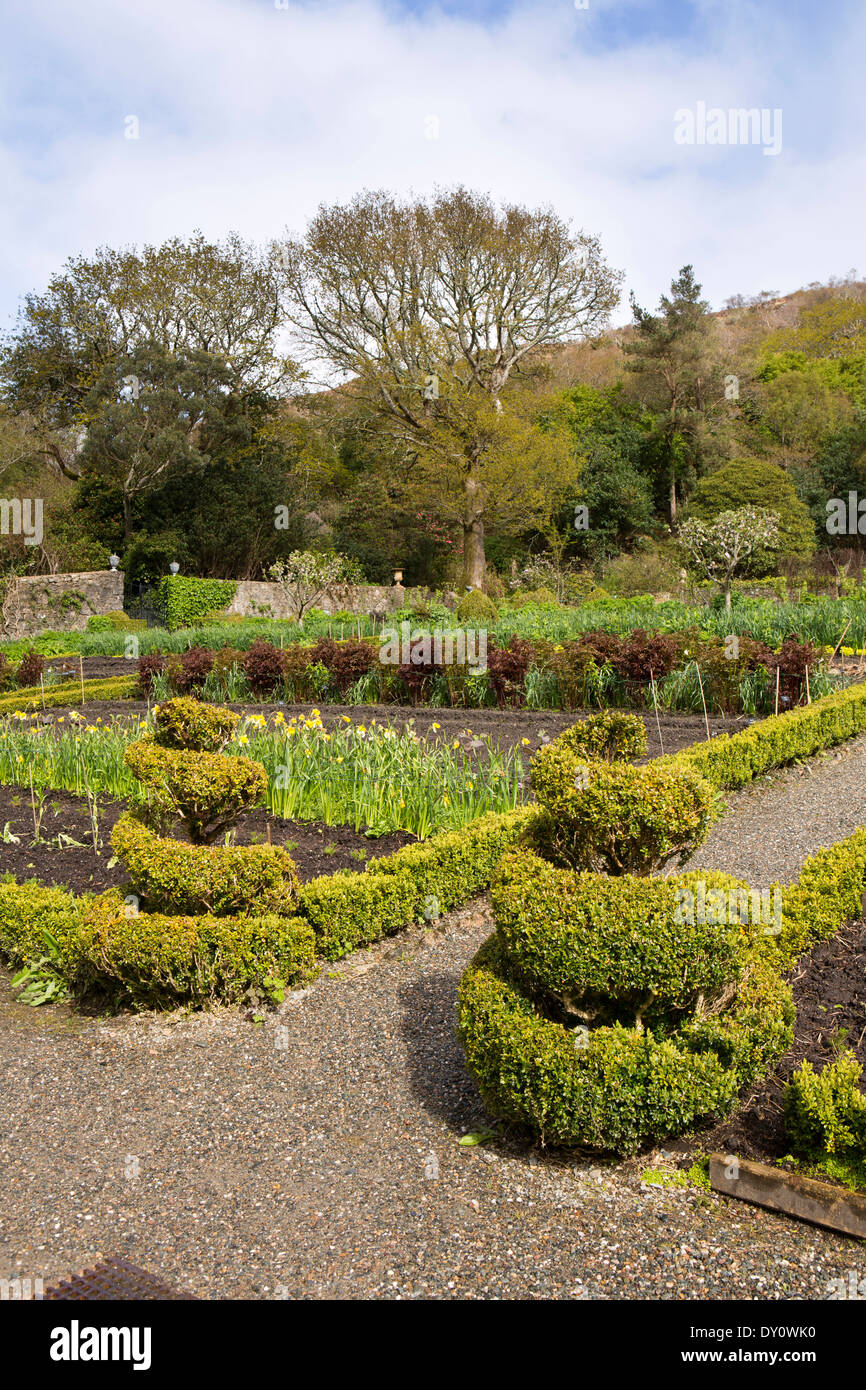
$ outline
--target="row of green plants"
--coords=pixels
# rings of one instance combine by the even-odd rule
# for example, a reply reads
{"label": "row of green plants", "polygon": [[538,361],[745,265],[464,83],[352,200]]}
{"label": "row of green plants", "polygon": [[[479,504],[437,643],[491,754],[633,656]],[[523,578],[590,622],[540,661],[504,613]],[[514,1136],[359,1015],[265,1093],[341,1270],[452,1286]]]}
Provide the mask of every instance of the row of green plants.
{"label": "row of green plants", "polygon": [[[646,730],[637,716],[607,712],[573,728],[535,754],[530,775],[539,811],[497,868],[490,893],[496,929],[470,964],[459,989],[459,1029],[469,1069],[493,1115],[531,1130],[543,1143],[625,1154],[728,1115],[746,1089],[762,1079],[793,1042],[794,1005],[787,977],[798,956],[860,912],[866,872],[866,830],[806,862],[798,883],[782,892],[780,921],[763,915],[748,885],[720,872],[658,874],[674,859],[682,866],[703,842],[719,809],[717,786],[702,776],[688,754],[637,768],[629,760],[646,751]],[[823,1083],[801,1073],[789,1097],[792,1146],[815,1148],[817,1125],[829,1122],[829,1111],[811,1103]],[[855,1145],[866,1100],[852,1098],[852,1067],[833,1083],[846,1088],[844,1140]],[[723,912],[683,914],[682,901],[698,892],[723,903]]]}
{"label": "row of green plants", "polygon": [[638,629],[624,637],[594,631],[566,644],[512,638],[503,648],[490,639],[483,669],[437,654],[431,635],[415,631],[403,645],[400,664],[383,663],[376,641],[320,639],[316,643],[279,648],[260,638],[245,652],[229,646],[217,651],[198,645],[178,654],[153,653],[140,658],[137,669],[143,693],[157,700],[188,693],[210,701],[300,703],[310,702],[423,704],[435,707],[632,708],[764,714],[822,697],[839,684],[824,668],[821,656],[813,646],[788,637],[777,652],[751,639],[703,637],[696,631],[655,636]]}
{"label": "row of green plants", "polygon": [[[441,603],[422,605],[389,614],[385,626],[406,620],[417,626],[455,627],[470,621],[485,628],[503,647],[513,637],[557,643],[577,639],[582,633],[596,631],[625,635],[638,628],[653,633],[676,633],[697,630],[703,635],[721,638],[733,634],[777,648],[792,632],[819,647],[833,649],[844,638],[846,645],[861,651],[866,645],[866,598],[811,596],[798,603],[737,596],[729,614],[720,604],[692,605],[676,600],[656,602],[651,595],[632,598],[603,598],[568,607],[549,602],[502,605],[471,617],[465,607],[455,612]],[[303,628],[296,622],[263,617],[228,619],[219,615],[171,630],[159,627],[135,631],[140,654],[181,652],[195,645],[218,649],[228,644],[245,651],[259,637],[283,646],[328,636],[337,639],[381,635],[383,620],[343,613],[328,615],[314,608],[305,615]],[[11,660],[20,659],[29,647],[46,656],[74,655],[128,656],[128,632],[125,625],[117,624],[98,630],[44,633],[37,637],[0,644],[0,650]]]}
{"label": "row of green plants", "polygon": [[[520,759],[512,752],[502,752],[487,739],[454,740],[450,743],[423,742],[411,726],[398,732],[378,724],[354,724],[346,720],[328,732],[318,712],[287,721],[280,711],[270,727],[260,715],[239,721],[225,750],[228,755],[261,763],[267,773],[258,804],[287,819],[348,826],[374,836],[400,830],[424,838],[438,831],[466,826],[485,813],[514,809],[523,799]],[[151,734],[160,706],[147,719],[91,723],[75,710],[46,726],[25,715],[0,722],[0,781],[44,791],[62,790],[116,800],[142,795],[142,781],[126,757],[132,743]]]}

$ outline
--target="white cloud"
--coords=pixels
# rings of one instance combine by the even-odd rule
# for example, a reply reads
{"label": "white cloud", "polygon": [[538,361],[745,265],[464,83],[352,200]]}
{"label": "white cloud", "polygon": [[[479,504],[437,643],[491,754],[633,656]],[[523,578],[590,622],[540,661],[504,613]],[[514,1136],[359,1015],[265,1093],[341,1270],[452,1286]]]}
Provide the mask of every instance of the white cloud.
{"label": "white cloud", "polygon": [[[7,33],[4,118],[9,134],[0,154],[4,198],[0,218],[6,265],[0,276],[0,304],[8,313],[25,289],[39,287],[69,254],[91,251],[97,244],[157,240],[198,227],[214,237],[233,229],[262,242],[289,225],[299,231],[319,202],[344,199],[363,186],[427,192],[436,184],[466,183],[508,200],[549,203],[601,238],[607,255],[644,303],[653,304],[681,264],[692,260],[711,300],[767,287],[786,290],[858,263],[866,181],[857,114],[865,22],[855,16],[838,22],[832,44],[799,76],[783,9],[773,18],[750,4],[704,5],[714,18],[714,50],[701,52],[673,38],[635,38],[631,45],[605,49],[590,41],[596,16],[562,0],[527,6],[488,22],[442,15],[402,17],[376,3],[294,3],[282,11],[266,0],[151,0],[145,7],[90,0],[86,8],[45,0]],[[785,148],[777,158],[764,158],[759,148],[686,148],[673,144],[674,111],[702,100],[718,106],[782,106]],[[124,140],[124,117],[140,118],[140,140]],[[438,118],[438,139],[425,138],[425,119]]]}

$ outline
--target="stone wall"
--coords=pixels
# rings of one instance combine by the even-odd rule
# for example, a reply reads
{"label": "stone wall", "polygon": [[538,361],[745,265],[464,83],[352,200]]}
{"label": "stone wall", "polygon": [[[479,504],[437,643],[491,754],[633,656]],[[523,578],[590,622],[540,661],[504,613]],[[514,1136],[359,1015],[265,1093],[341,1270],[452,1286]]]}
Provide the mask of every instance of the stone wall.
{"label": "stone wall", "polygon": [[122,571],[101,571],[19,577],[5,580],[0,591],[0,635],[7,638],[35,635],[47,630],[71,631],[85,629],[89,616],[123,609],[124,576]]}
{"label": "stone wall", "polygon": [[[361,614],[385,615],[403,606],[411,592],[400,586],[359,585],[355,586],[337,586],[328,595],[321,598],[315,606],[330,614],[339,611]],[[265,616],[283,619],[295,616],[291,603],[278,584],[266,581],[239,580],[233,601],[227,606],[226,613],[247,616]]]}

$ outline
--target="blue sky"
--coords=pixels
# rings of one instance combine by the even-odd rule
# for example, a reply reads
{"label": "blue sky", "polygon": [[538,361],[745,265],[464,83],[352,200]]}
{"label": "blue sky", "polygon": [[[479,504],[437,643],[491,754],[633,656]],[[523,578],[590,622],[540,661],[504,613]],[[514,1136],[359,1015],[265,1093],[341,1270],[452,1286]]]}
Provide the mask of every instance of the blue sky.
{"label": "blue sky", "polygon": [[[257,242],[302,227],[319,202],[344,199],[363,186],[425,193],[438,184],[468,183],[502,200],[549,204],[593,234],[643,303],[653,304],[683,262],[692,261],[713,304],[736,292],[785,291],[863,265],[866,97],[862,79],[866,10],[860,0],[763,0],[607,0],[492,3],[482,0],[145,0],[119,7],[115,1],[6,0],[0,71],[0,328],[9,327],[24,292],[41,288],[67,257],[106,244],[143,243],[200,229],[215,238],[234,228]],[[675,112],[705,107],[781,110],[781,149],[767,156],[760,144],[677,144]],[[616,321],[628,318],[625,296]],[[126,138],[135,117],[138,139]]]}

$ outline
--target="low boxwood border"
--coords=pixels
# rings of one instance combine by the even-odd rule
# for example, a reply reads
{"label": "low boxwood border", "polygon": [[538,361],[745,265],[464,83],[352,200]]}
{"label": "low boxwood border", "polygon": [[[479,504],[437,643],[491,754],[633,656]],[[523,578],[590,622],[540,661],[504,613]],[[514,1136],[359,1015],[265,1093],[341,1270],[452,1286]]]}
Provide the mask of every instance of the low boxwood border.
{"label": "low boxwood border", "polygon": [[[42,709],[44,703],[45,708],[63,706],[80,707],[82,690],[80,681],[72,677],[58,686],[45,687],[44,691],[38,686],[24,688],[0,695],[0,718],[16,712],[29,712]],[[138,675],[84,680],[84,702],[133,699],[138,691]]]}
{"label": "low boxwood border", "polygon": [[655,761],[664,764],[688,764],[720,790],[735,790],[766,772],[845,741],[866,730],[866,683],[859,683],[788,712],[761,720],[733,735],[723,734],[676,754],[666,756]]}

